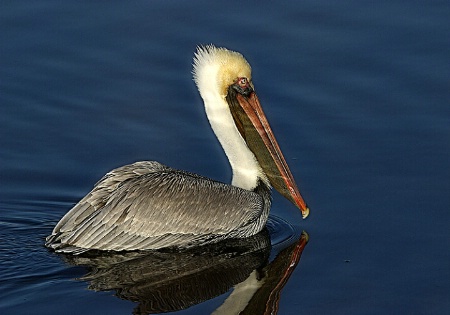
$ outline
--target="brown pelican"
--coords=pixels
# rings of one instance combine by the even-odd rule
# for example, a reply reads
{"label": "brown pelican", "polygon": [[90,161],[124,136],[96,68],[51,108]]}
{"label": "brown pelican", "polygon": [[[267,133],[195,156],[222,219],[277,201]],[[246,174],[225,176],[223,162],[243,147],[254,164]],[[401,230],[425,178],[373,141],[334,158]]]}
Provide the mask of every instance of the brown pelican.
{"label": "brown pelican", "polygon": [[61,252],[79,253],[91,249],[119,251],[153,249],[169,247],[188,247],[211,243],[230,238],[245,238],[260,232],[266,224],[271,204],[270,189],[271,185],[301,210],[304,219],[310,213],[299,191],[261,107],[253,86],[250,66],[240,53],[211,45],[198,48],[194,58],[193,72],[194,80],[203,99],[207,116],[212,127],[229,160],[233,174],[231,186],[191,173],[174,169],[153,161],[143,161],[117,168],[106,174],[83,199],[74,206],[56,225],[51,235],[46,238],[46,246]]}

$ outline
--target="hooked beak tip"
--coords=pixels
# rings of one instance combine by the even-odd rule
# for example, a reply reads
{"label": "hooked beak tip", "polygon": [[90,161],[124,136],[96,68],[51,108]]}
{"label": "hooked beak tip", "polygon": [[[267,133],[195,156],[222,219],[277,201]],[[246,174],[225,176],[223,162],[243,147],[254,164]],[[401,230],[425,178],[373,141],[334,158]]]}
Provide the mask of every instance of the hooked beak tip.
{"label": "hooked beak tip", "polygon": [[305,219],[309,216],[309,213],[310,211],[308,207],[307,207],[303,210],[302,211],[302,218]]}

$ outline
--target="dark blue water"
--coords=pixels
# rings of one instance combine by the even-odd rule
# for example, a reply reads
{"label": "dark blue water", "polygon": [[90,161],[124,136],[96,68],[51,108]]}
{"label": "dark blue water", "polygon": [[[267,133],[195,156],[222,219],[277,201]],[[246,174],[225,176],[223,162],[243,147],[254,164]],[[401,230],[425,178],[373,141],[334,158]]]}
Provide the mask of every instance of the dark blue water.
{"label": "dark blue water", "polygon": [[[299,263],[281,292],[278,314],[448,314],[450,310],[450,18],[449,1],[336,1],[287,1],[282,3],[229,1],[225,3],[156,1],[119,2],[4,1],[0,6],[0,274],[0,314],[131,314],[138,303],[114,296],[114,291],[88,291],[88,281],[76,280],[86,274],[85,268],[68,263],[43,247],[44,238],[62,215],[92,188],[93,184],[110,169],[139,160],[154,160],[223,181],[230,181],[231,173],[221,149],[208,124],[190,72],[195,45],[212,43],[242,52],[253,66],[253,79],[262,104],[304,196],[312,210],[309,218],[303,222],[299,212],[287,201],[277,195],[271,212],[310,236]],[[190,307],[176,314],[210,314],[226,300],[231,291]],[[293,231],[280,225],[270,230],[275,246]]]}

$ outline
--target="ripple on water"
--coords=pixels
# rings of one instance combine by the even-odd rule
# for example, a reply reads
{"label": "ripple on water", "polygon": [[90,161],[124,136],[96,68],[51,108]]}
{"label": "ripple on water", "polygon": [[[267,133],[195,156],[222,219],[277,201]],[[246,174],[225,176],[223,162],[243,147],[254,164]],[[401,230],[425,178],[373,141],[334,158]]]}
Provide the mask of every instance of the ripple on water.
{"label": "ripple on water", "polygon": [[285,248],[293,243],[298,240],[302,232],[302,230],[299,226],[291,224],[280,217],[271,214],[269,217],[266,225],[269,231],[271,239],[271,244],[273,248],[273,253],[277,253],[281,250]]}

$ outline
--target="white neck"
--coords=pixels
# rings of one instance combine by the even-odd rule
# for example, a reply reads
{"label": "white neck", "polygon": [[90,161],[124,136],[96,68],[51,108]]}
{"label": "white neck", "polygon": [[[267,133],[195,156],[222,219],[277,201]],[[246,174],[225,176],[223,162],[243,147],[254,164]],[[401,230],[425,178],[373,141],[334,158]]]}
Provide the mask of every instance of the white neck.
{"label": "white neck", "polygon": [[233,172],[232,185],[245,189],[250,190],[254,189],[258,183],[258,177],[268,183],[268,181],[254,155],[250,150],[239,132],[235,124],[227,102],[225,101],[225,97],[214,93],[203,93],[202,96],[204,100],[206,113],[211,126],[224,150],[230,163]]}
{"label": "white neck", "polygon": [[233,287],[233,291],[225,301],[211,315],[234,314],[240,314],[248,305],[250,301],[256,293],[265,283],[265,279],[259,280],[258,277],[258,273],[255,269],[248,277],[247,279]]}
{"label": "white neck", "polygon": [[236,78],[241,77],[245,77],[251,80],[251,68],[245,59],[239,53],[233,52],[223,48],[217,48],[211,45],[204,47],[199,47],[195,55],[193,72],[195,81],[201,96],[204,101],[206,113],[211,126],[224,150],[231,165],[233,174],[232,185],[249,190],[256,188],[258,184],[258,179],[263,180],[269,187],[269,182],[256,159],[239,132],[236,126],[228,104],[225,100],[228,86],[233,83]]}

